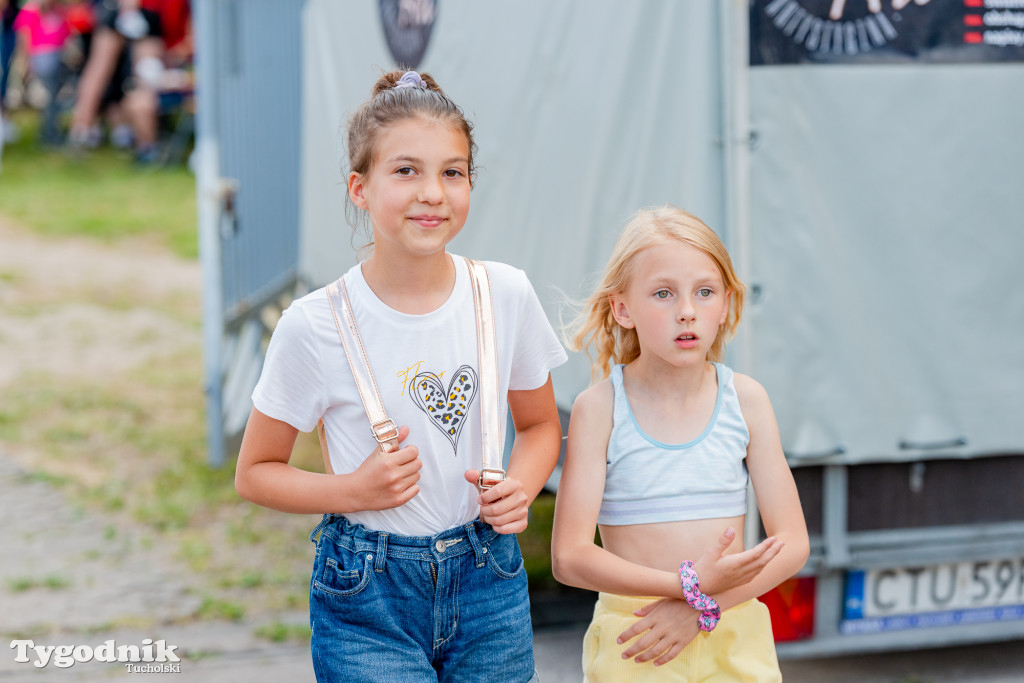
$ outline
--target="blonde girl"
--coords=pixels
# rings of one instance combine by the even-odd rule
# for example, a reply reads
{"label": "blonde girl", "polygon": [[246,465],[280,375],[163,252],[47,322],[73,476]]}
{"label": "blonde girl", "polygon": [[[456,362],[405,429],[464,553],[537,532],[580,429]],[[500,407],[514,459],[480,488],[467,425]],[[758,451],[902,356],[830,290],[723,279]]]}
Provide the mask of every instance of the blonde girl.
{"label": "blonde girl", "polygon": [[[524,273],[502,263],[486,263],[492,290],[502,416],[510,409],[515,431],[506,480],[480,493],[476,486],[481,444],[476,378],[479,374],[473,297],[466,260],[445,250],[467,221],[475,150],[470,122],[428,74],[396,71],[380,77],[367,101],[350,118],[348,194],[352,206],[368,220],[373,242],[370,256],[343,275],[363,343],[386,410],[398,427],[398,449],[387,453],[374,440],[323,289],[293,302],[274,331],[239,456],[235,487],[244,498],[285,512],[325,514],[310,539],[318,538],[310,591],[313,662],[318,681],[529,681],[535,677],[526,577],[515,534],[526,527],[528,506],[541,489],[557,461],[561,435],[549,372],[566,358]],[[312,430],[322,418],[326,431],[330,474],[307,472],[288,465],[297,432]],[[442,395],[459,410],[436,409]]]}
{"label": "blonde girl", "polygon": [[[744,289],[718,236],[696,217],[672,206],[639,212],[626,227],[614,249],[599,287],[586,303],[569,345],[577,350],[594,348],[592,372],[601,379],[576,398],[570,422],[566,462],[558,490],[552,548],[555,577],[564,583],[601,592],[584,642],[583,671],[588,681],[693,680],[780,681],[768,611],[756,598],[799,571],[808,556],[808,539],[798,495],[783,452],[771,404],[761,384],[721,364],[726,340],[734,333],[742,313]],[[769,538],[751,550],[743,551],[748,476]],[[595,544],[595,527],[599,529],[601,544]]]}

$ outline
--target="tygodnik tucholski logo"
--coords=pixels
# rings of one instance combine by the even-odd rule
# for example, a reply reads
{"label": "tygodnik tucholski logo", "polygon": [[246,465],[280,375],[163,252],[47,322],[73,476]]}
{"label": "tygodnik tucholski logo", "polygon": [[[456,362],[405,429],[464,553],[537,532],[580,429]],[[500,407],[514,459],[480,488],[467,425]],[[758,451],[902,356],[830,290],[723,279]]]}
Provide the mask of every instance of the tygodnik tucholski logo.
{"label": "tygodnik tucholski logo", "polygon": [[36,645],[34,640],[11,640],[10,648],[15,650],[15,662],[26,664],[30,663],[37,668],[43,668],[51,664],[58,668],[68,668],[75,664],[93,661],[109,663],[123,663],[129,673],[180,673],[180,659],[175,653],[177,646],[167,645],[165,640],[143,639],[140,645],[118,645],[115,640],[107,640],[95,648],[88,645]]}

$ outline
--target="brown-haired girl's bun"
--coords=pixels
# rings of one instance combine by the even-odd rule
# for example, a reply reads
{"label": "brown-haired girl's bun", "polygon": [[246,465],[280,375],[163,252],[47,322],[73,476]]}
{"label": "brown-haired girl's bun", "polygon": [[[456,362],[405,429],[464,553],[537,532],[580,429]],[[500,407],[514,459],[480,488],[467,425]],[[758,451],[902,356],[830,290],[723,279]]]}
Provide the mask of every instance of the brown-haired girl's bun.
{"label": "brown-haired girl's bun", "polygon": [[382,92],[403,87],[418,87],[443,94],[443,91],[430,74],[413,71],[394,70],[383,74],[374,85],[371,97],[375,97]]}

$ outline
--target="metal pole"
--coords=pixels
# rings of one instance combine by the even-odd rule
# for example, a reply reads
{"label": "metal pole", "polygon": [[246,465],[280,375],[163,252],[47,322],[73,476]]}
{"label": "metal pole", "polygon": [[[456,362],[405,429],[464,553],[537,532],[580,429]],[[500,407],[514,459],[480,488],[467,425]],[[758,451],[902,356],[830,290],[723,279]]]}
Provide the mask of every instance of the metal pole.
{"label": "metal pole", "polygon": [[[748,296],[754,283],[750,208],[750,150],[751,138],[749,68],[749,8],[747,0],[733,0],[727,5],[721,5],[723,14],[720,33],[723,77],[723,134],[724,146],[725,200],[724,213],[730,241],[731,254],[740,279],[748,286]],[[752,318],[748,316],[743,321],[743,332],[737,339],[737,368],[748,374],[754,374],[754,331]]]}
{"label": "metal pole", "polygon": [[[752,275],[750,242],[749,191],[749,88],[748,67],[749,20],[747,0],[735,0],[719,5],[719,50],[721,59],[722,87],[722,124],[724,191],[723,212],[731,255],[741,281],[750,286]],[[736,343],[736,367],[746,373],[753,374],[753,329],[749,315],[743,322],[744,329]],[[748,506],[744,527],[745,544],[749,549],[760,541],[760,518],[753,487],[748,485]]]}
{"label": "metal pole", "polygon": [[203,278],[202,301],[202,319],[204,362],[204,386],[207,398],[207,423],[208,461],[211,466],[222,466],[225,459],[225,446],[222,423],[224,358],[224,316],[221,248],[219,230],[220,199],[217,84],[216,3],[222,0],[195,0],[194,5],[194,31],[196,43],[196,141],[194,159],[197,187],[197,204],[199,235],[199,252]]}

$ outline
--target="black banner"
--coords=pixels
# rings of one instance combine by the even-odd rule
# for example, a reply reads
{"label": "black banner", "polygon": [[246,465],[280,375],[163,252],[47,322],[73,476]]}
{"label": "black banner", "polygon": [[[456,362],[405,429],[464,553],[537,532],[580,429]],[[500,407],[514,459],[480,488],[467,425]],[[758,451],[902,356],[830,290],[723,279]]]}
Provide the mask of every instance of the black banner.
{"label": "black banner", "polygon": [[750,0],[750,62],[751,66],[807,63],[848,64],[916,62],[947,63],[1024,62],[1024,0]]}

